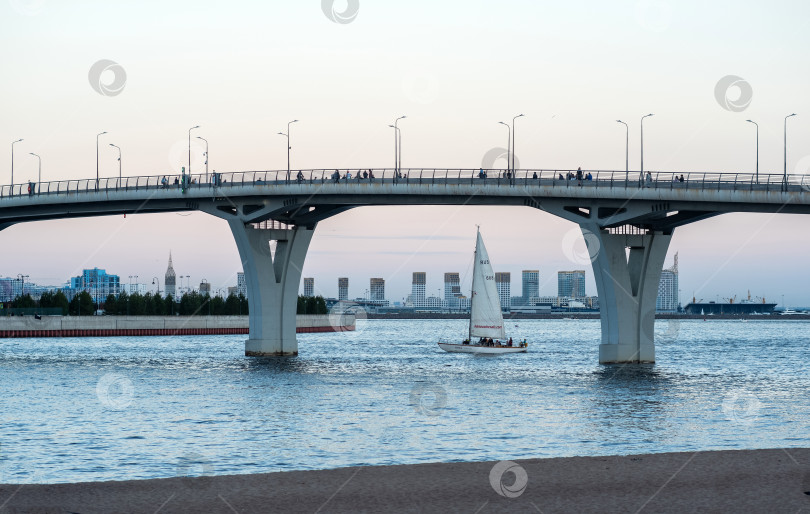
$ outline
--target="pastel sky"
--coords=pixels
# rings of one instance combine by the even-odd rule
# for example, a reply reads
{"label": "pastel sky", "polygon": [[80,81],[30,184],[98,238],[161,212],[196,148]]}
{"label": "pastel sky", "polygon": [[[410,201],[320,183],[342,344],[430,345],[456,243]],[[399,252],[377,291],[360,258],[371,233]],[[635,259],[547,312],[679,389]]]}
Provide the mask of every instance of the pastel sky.
{"label": "pastel sky", "polygon": [[[210,141],[210,169],[224,171],[286,169],[285,129],[292,118],[292,168],[391,167],[393,158],[391,122],[402,114],[403,167],[479,167],[486,151],[506,145],[506,129],[497,123],[525,113],[517,122],[516,154],[523,168],[625,169],[625,129],[615,119],[630,122],[630,168],[639,169],[639,117],[655,112],[645,123],[645,168],[654,170],[753,172],[755,165],[755,128],[746,119],[760,123],[760,172],[782,173],[784,115],[797,113],[788,123],[788,171],[807,174],[810,167],[810,69],[808,63],[810,4],[804,1],[677,1],[657,0],[544,2],[535,0],[360,1],[357,17],[349,23],[335,23],[325,14],[320,1],[136,2],[0,0],[0,184],[10,182],[11,142],[24,137],[15,147],[15,182],[36,178],[37,162],[28,152],[41,154],[43,181],[95,176],[95,135],[102,131],[100,165],[102,177],[118,174],[116,143],[123,149],[123,175],[156,175],[178,170],[187,158],[187,129]],[[573,224],[529,208],[424,207],[357,208],[319,224],[303,273],[315,277],[318,293],[336,296],[338,276],[350,276],[350,296],[363,296],[371,276],[386,278],[388,298],[399,302],[410,292],[411,271],[428,271],[428,293],[439,292],[444,271],[465,272],[470,267],[476,224],[480,224],[496,270],[513,272],[513,294],[519,294],[521,269],[540,269],[542,294],[556,294],[556,271],[583,267],[570,260]],[[200,213],[67,220],[19,225],[0,232],[0,277],[25,273],[36,283],[60,284],[84,268],[97,266],[125,277],[138,274],[141,283],[163,275],[170,249],[178,272],[198,284],[204,277],[216,288],[233,285],[241,263],[225,222]],[[810,242],[806,216],[730,214],[677,229],[667,263],[679,251],[682,298],[711,299],[751,294],[792,305],[810,305],[806,268]],[[87,77],[92,65],[103,58],[118,62],[127,74],[123,92],[112,97],[96,93]],[[753,89],[752,103],[740,113],[726,110],[715,97],[715,84],[728,74],[742,77]],[[195,140],[192,171],[203,169],[202,145]],[[732,102],[743,92],[733,86],[726,94]],[[588,268],[588,294],[597,294]],[[335,12],[346,10],[346,0],[334,2]],[[101,82],[110,83],[116,76],[106,71]]]}

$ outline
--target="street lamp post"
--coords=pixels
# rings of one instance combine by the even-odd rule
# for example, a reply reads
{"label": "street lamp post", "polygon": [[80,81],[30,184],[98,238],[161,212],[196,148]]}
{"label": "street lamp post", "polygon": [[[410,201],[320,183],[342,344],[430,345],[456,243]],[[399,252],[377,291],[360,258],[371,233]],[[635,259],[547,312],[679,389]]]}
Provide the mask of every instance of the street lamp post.
{"label": "street lamp post", "polygon": [[190,177],[191,173],[191,131],[200,127],[198,124],[197,126],[191,127],[188,131],[188,174]]}
{"label": "street lamp post", "polygon": [[98,190],[99,186],[99,138],[101,135],[108,134],[105,130],[104,132],[97,134],[96,145],[96,164],[97,169],[96,186],[96,190]]}
{"label": "street lamp post", "polygon": [[206,145],[205,156],[205,180],[207,183],[208,179],[208,175],[209,157],[208,151],[209,145],[208,140],[202,137],[198,136],[196,138],[204,141]]}
{"label": "street lamp post", "polygon": [[41,157],[37,154],[32,152],[29,154],[38,158],[38,179],[37,184],[41,184]]}
{"label": "street lamp post", "polygon": [[524,114],[520,114],[512,118],[512,127],[511,132],[512,136],[511,163],[510,168],[512,173],[512,177],[514,180],[515,164],[515,146],[516,138],[515,123],[515,119],[519,118],[524,116]]}
{"label": "street lamp post", "polygon": [[24,283],[26,278],[29,278],[29,275],[18,274],[17,277],[20,281],[20,293],[17,297],[21,297],[25,295],[24,287]]}
{"label": "street lamp post", "polygon": [[749,119],[748,118],[747,122],[753,123],[756,127],[756,180],[755,180],[758,185],[758,180],[759,158],[759,143],[758,136],[759,128],[757,123]]}
{"label": "street lamp post", "polygon": [[511,145],[511,129],[509,125],[501,121],[497,122],[507,127],[508,133],[507,154],[507,168],[511,167],[510,161]]}
{"label": "street lamp post", "polygon": [[404,115],[397,118],[394,123],[393,127],[395,128],[395,165],[394,169],[395,173],[395,179],[397,174],[401,167],[401,158],[402,150],[401,135],[401,131],[398,127],[398,122],[400,119],[404,119],[407,117]]}
{"label": "street lamp post", "polygon": [[786,125],[787,119],[791,117],[796,116],[796,112],[785,117],[784,122],[784,173],[783,177],[784,189],[787,190],[787,176],[786,172],[787,166],[787,146],[786,129]]}
{"label": "street lamp post", "polygon": [[13,187],[14,179],[13,181],[14,161],[14,144],[15,144],[24,140],[23,139],[19,139],[11,143],[11,180],[12,194],[13,192]]}
{"label": "street lamp post", "polygon": [[289,133],[279,132],[278,135],[286,136],[287,140],[287,151],[288,155],[287,164],[287,181],[289,181],[290,177],[290,167],[289,152],[290,150]]}
{"label": "street lamp post", "polygon": [[629,180],[629,125],[621,120],[615,120],[619,123],[625,125],[626,129],[626,180],[625,187],[627,187]]}
{"label": "street lamp post", "polygon": [[156,293],[159,297],[160,295],[160,282],[158,278],[157,277],[153,277],[153,281],[152,284],[157,286],[157,291]]}
{"label": "street lamp post", "polygon": [[644,154],[643,137],[643,124],[644,118],[653,116],[655,114],[649,113],[651,114],[646,115],[641,118],[641,164],[640,177],[641,183],[643,183],[644,177],[643,152]]}
{"label": "street lamp post", "polygon": [[394,150],[395,150],[394,155],[394,180],[396,180],[396,173],[398,166],[398,156],[397,152],[398,148],[398,133],[400,129],[394,125],[389,125],[389,127],[394,129],[394,141],[395,145]]}
{"label": "street lamp post", "polygon": [[118,150],[119,154],[118,160],[119,164],[119,182],[118,187],[120,188],[121,187],[122,175],[122,155],[121,148],[118,146],[114,144],[110,144],[110,146],[115,148]]}
{"label": "street lamp post", "polygon": [[287,133],[279,132],[278,134],[287,137],[287,182],[290,178],[290,153],[291,149],[290,128],[291,124],[300,121],[296,119],[288,122],[288,128]]}

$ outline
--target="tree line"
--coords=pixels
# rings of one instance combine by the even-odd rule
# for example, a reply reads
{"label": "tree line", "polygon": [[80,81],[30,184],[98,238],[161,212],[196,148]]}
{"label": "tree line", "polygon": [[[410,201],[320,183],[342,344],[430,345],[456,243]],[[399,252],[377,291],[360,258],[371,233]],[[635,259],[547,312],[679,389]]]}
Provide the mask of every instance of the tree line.
{"label": "tree line", "polygon": [[[11,308],[56,308],[61,309],[62,315],[81,316],[93,315],[97,309],[108,315],[152,315],[156,316],[175,315],[191,316],[196,315],[249,315],[248,301],[243,294],[237,295],[232,294],[225,298],[194,292],[183,294],[178,301],[169,294],[165,299],[159,295],[150,293],[142,294],[136,292],[130,295],[125,292],[115,295],[110,294],[98,307],[92,297],[86,290],[76,294],[70,302],[62,291],[48,291],[43,293],[38,301],[32,298],[30,294],[19,296],[11,302]],[[311,297],[299,296],[297,303],[297,314],[328,314],[325,299],[321,296]]]}
{"label": "tree line", "polygon": [[130,295],[125,292],[118,295],[108,295],[103,305],[103,309],[107,315],[181,315],[185,316],[204,315],[245,315],[249,314],[248,302],[244,295],[229,295],[226,299],[219,296],[212,297],[207,294],[203,295],[195,291],[190,293],[183,294],[178,300],[169,295],[164,298],[159,295],[134,293]]}

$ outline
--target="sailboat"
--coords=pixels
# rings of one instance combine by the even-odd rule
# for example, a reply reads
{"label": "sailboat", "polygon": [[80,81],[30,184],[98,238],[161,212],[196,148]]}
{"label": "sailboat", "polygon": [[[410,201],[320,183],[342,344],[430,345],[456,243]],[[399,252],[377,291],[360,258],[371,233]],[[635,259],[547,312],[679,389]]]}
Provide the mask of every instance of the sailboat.
{"label": "sailboat", "polygon": [[461,343],[438,342],[439,347],[448,352],[490,354],[515,353],[524,353],[528,350],[526,341],[509,346],[510,339],[506,338],[502,313],[493,270],[479,229],[477,233],[471,300],[471,311],[468,338]]}

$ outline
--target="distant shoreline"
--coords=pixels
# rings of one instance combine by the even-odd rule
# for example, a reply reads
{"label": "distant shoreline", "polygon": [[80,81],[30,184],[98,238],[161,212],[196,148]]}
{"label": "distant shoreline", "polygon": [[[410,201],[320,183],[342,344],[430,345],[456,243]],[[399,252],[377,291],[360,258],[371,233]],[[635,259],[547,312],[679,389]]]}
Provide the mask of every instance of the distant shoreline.
{"label": "distant shoreline", "polygon": [[572,457],[493,462],[461,462],[352,467],[324,470],[214,476],[42,485],[0,485],[0,505],[12,512],[130,512],[134,513],[209,512],[294,512],[718,512],[800,512],[810,507],[810,448],[704,451],[617,456]]}
{"label": "distant shoreline", "polygon": [[[721,315],[698,315],[667,313],[656,313],[655,319],[714,320],[738,320],[742,319],[751,320],[805,320],[810,321],[810,315],[795,314],[787,315],[746,315],[742,314],[736,315],[725,314]],[[382,319],[411,320],[432,319],[469,319],[469,313],[393,313],[387,314],[367,313],[367,318],[377,320]],[[503,314],[506,321],[537,319],[554,319],[558,320],[569,319],[600,319],[599,312],[573,313],[549,313],[535,314],[523,313]]]}

